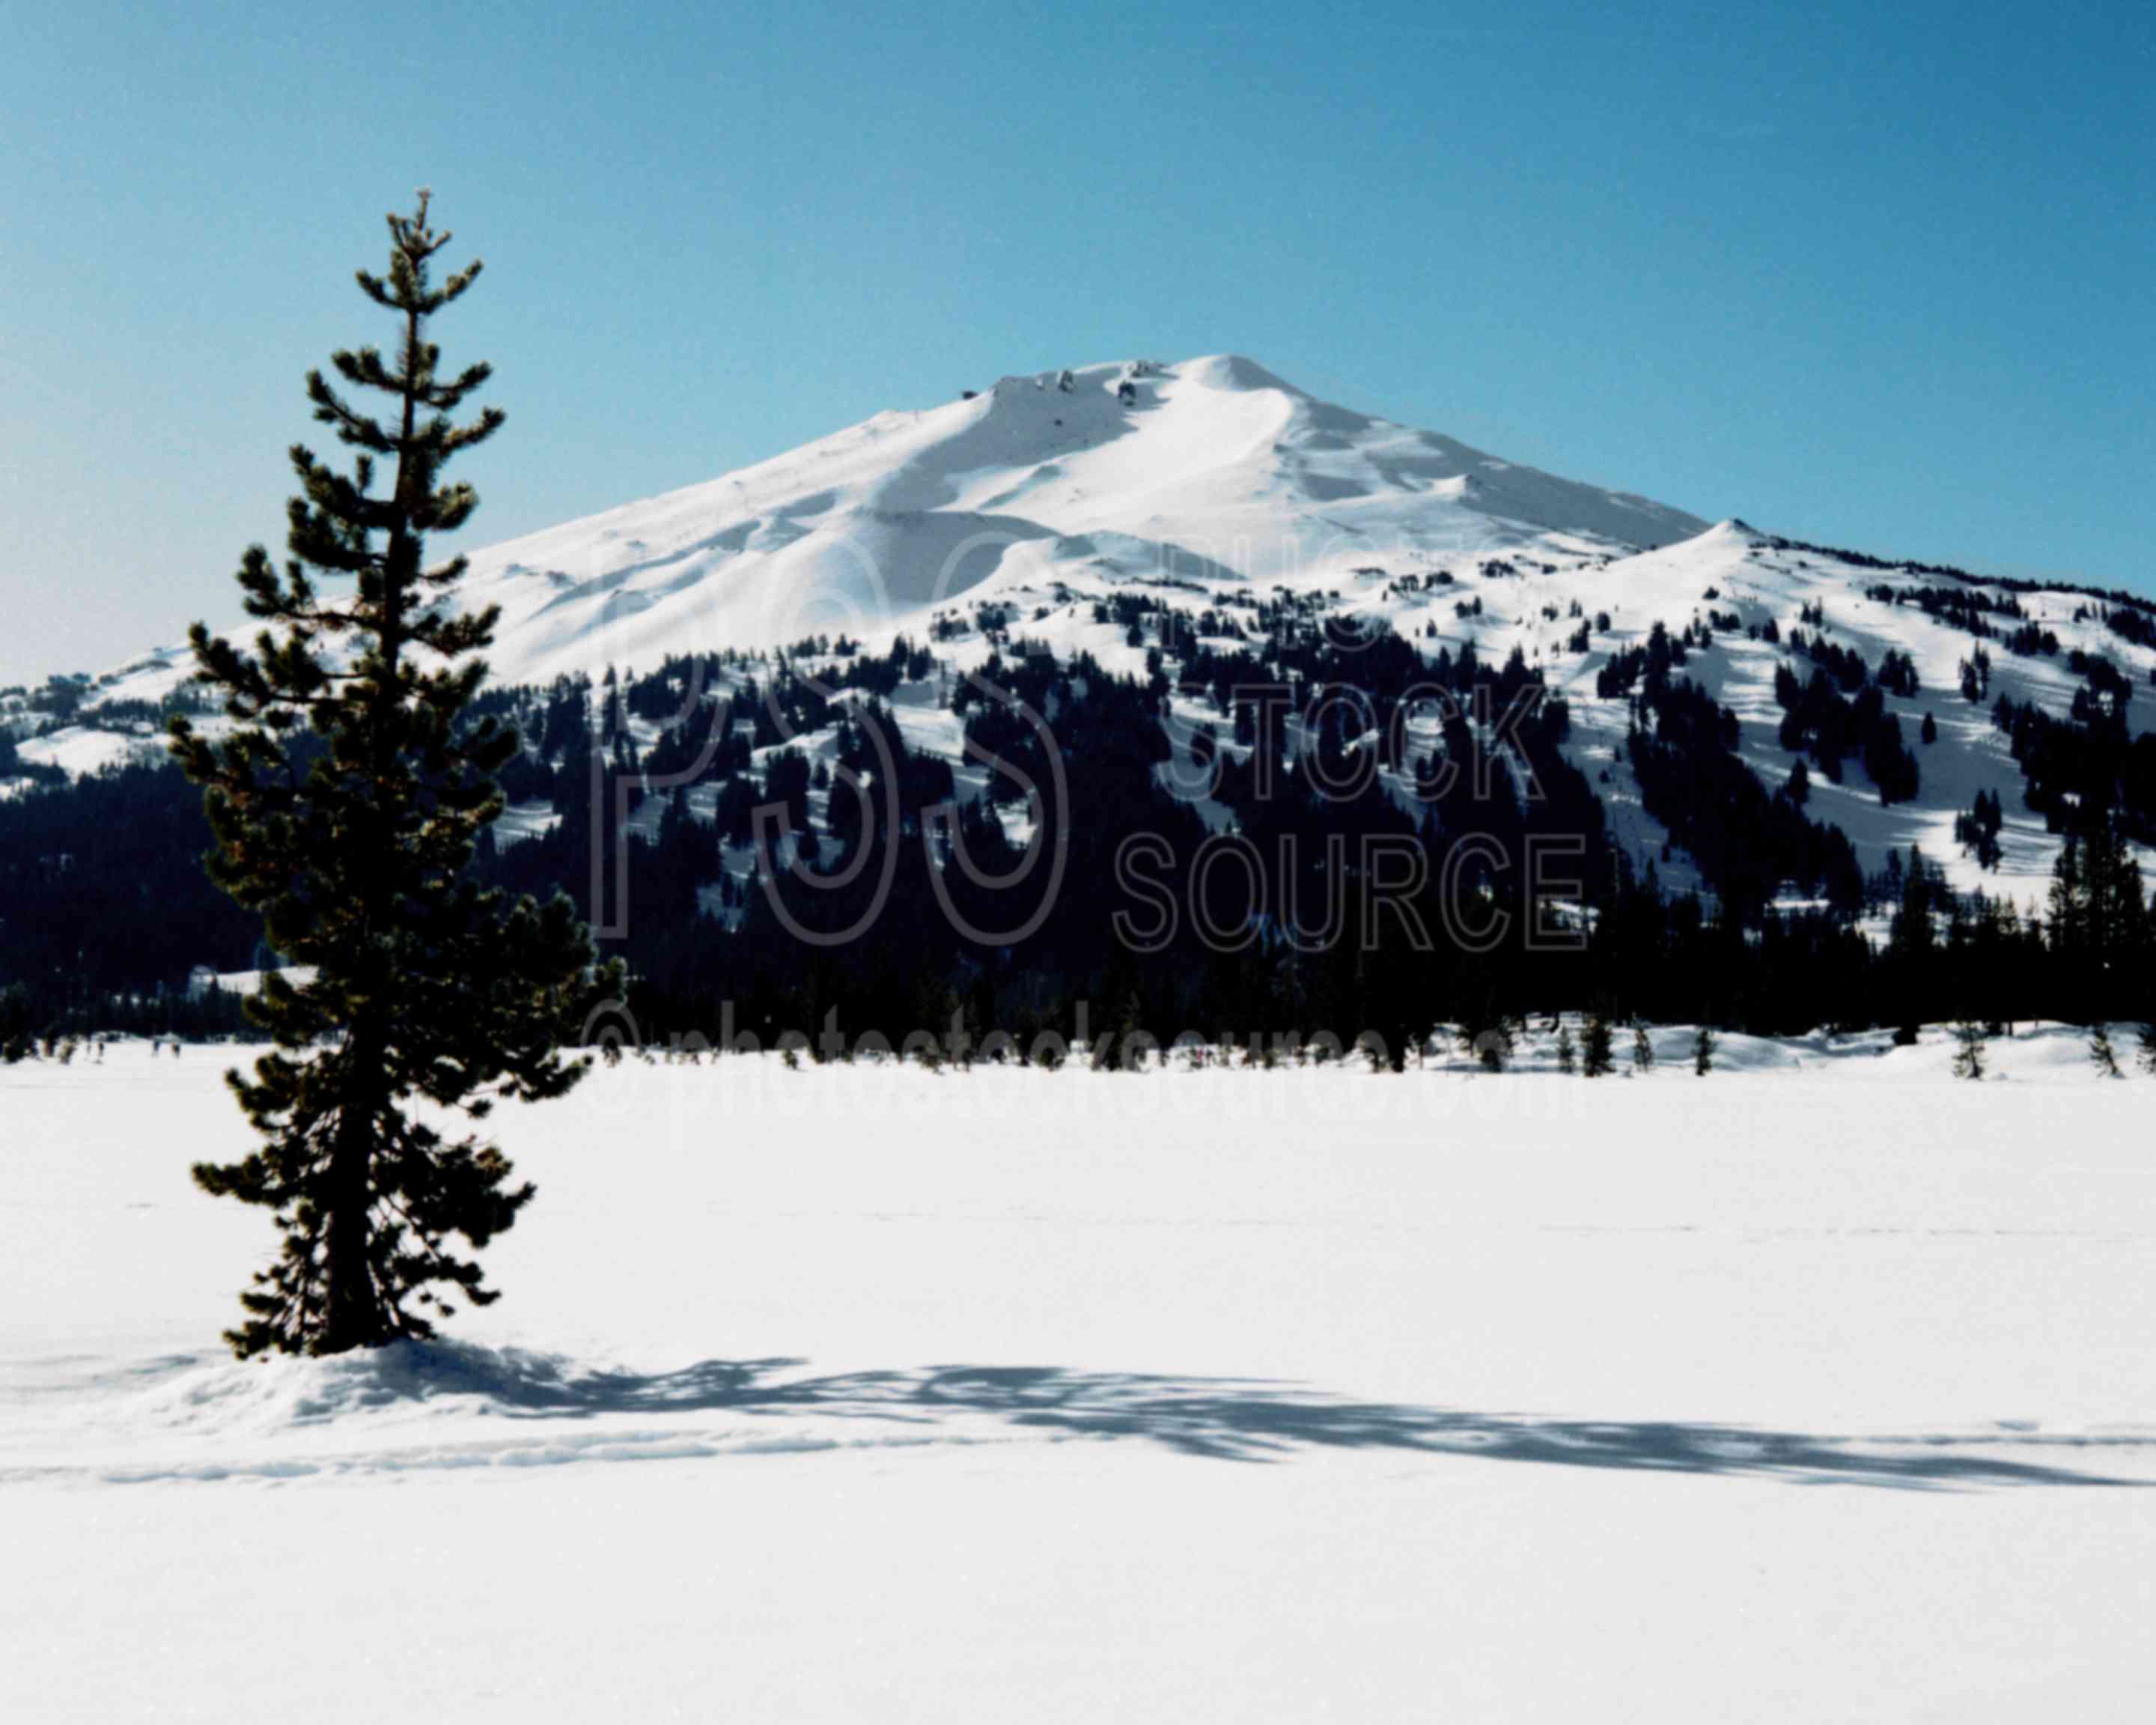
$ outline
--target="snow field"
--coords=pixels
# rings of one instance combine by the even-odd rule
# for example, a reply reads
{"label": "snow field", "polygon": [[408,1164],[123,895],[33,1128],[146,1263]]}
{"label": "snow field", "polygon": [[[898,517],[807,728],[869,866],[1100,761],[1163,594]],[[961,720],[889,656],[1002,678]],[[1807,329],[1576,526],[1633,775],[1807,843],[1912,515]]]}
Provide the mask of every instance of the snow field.
{"label": "snow field", "polygon": [[11,1718],[839,1719],[2033,1718],[2119,1716],[2156,1676],[2145,1633],[2156,1536],[2156,1363],[2145,1332],[2156,1287],[2146,1079],[2097,1080],[2074,1032],[2042,1026],[1991,1046],[1994,1081],[1953,1081],[1948,1042],[1724,1043],[1722,1070],[1694,1078],[1682,1030],[1661,1030],[1652,1074],[1590,1083],[1542,1070],[1047,1072],[785,1066],[773,1057],[600,1069],[572,1098],[497,1122],[540,1197],[486,1255],[502,1300],[433,1343],[323,1361],[232,1362],[214,1339],[272,1238],[265,1217],[192,1191],[186,1164],[244,1143],[214,1049],[0,1068],[0,1526],[8,1529],[0,1715]]}

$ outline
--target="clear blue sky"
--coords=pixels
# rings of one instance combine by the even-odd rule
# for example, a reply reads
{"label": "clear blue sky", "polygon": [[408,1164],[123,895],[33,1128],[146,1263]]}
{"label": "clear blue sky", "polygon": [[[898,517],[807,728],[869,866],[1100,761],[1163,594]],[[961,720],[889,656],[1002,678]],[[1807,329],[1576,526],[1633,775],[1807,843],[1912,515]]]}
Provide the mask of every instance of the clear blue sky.
{"label": "clear blue sky", "polygon": [[0,683],[106,665],[234,608],[228,577],[249,540],[281,543],[285,444],[310,434],[300,379],[332,347],[382,336],[349,272],[382,256],[381,214],[422,182],[490,275],[439,332],[450,358],[490,358],[510,428],[465,466],[486,501],[467,537],[482,543],[716,474],[891,407],[927,406],[1005,372],[1120,357],[1242,351],[1320,395],[1693,510],[1840,545],[2152,588],[2156,448],[2156,26],[2146,5],[1235,5],[601,8],[187,5],[3,3],[0,29]]}

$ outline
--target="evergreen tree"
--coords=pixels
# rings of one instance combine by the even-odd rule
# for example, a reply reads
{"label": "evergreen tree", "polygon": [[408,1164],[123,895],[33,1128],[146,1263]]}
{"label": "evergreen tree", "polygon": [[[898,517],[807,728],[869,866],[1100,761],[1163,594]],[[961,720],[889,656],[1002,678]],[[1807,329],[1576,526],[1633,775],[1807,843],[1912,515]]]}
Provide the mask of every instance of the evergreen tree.
{"label": "evergreen tree", "polygon": [[1983,1055],[1984,1033],[1981,1026],[1974,1021],[1964,1019],[1955,1024],[1954,1034],[1958,1046],[1953,1069],[1956,1076],[1971,1080],[1981,1080],[1984,1075]]}
{"label": "evergreen tree", "polygon": [[[2063,995],[2068,1002],[2086,1002],[2087,996],[2085,976],[2089,944],[2089,896],[2082,867],[2079,835],[2069,831],[2054,862],[2049,893],[2046,932],[2054,961],[2061,975]],[[2061,1018],[2072,1009],[2070,1005],[2061,1011]]]}
{"label": "evergreen tree", "polygon": [[1583,1075],[1589,1078],[1609,1074],[1614,1069],[1611,1029],[1606,1014],[1598,1009],[1589,1012],[1584,1024],[1583,1042]]}
{"label": "evergreen tree", "polygon": [[2144,1071],[2156,1076],[2156,1020],[2143,1023],[2139,1033],[2139,1061]]}
{"label": "evergreen tree", "polygon": [[2123,1076],[2106,1024],[2100,1019],[2092,1027],[2089,1044],[2090,1057],[2099,1075],[2115,1078]]}
{"label": "evergreen tree", "polygon": [[1575,1072],[1577,1065],[1575,1045],[1568,1027],[1560,1024],[1556,1046],[1556,1060],[1558,1071],[1563,1074],[1570,1075]]}
{"label": "evergreen tree", "polygon": [[1711,1071],[1716,1040],[1709,1026],[1702,1022],[1697,1029],[1693,1045],[1694,1071],[1696,1076],[1706,1076]]}
{"label": "evergreen tree", "polygon": [[1631,1061],[1635,1073],[1643,1073],[1652,1070],[1655,1061],[1654,1052],[1648,1027],[1645,1020],[1635,1018],[1632,1022],[1633,1040]]}
{"label": "evergreen tree", "polygon": [[2084,850],[2083,878],[2086,902],[2088,983],[2093,991],[2090,1004],[2097,1019],[2108,1019],[2126,1010],[2144,963],[2143,944],[2146,932],[2146,908],[2138,867],[2117,814],[2099,815],[2092,824]]}
{"label": "evergreen tree", "polygon": [[1455,1031],[1461,1051],[1476,1058],[1486,1070],[1502,1071],[1514,1052],[1516,1036],[1513,1021],[1496,1005],[1493,996],[1471,985],[1466,996],[1468,1004]]}
{"label": "evergreen tree", "polygon": [[1888,953],[1900,999],[1899,1022],[1892,1041],[1898,1046],[1914,1045],[1918,1038],[1925,984],[1928,979],[1935,939],[1931,917],[1932,893],[1928,870],[1917,846],[1912,845],[1903,882],[1902,905],[1890,927]]}
{"label": "evergreen tree", "polygon": [[[213,880],[264,922],[268,943],[311,979],[273,973],[249,1011],[276,1045],[231,1086],[264,1142],[240,1161],[194,1168],[204,1190],[271,1209],[285,1235],[281,1255],[241,1297],[249,1317],[226,1337],[236,1351],[329,1353],[432,1332],[425,1312],[447,1313],[446,1284],[477,1305],[498,1297],[449,1237],[480,1247],[511,1224],[531,1195],[498,1149],[470,1135],[451,1142],[408,1111],[413,1099],[480,1120],[498,1098],[561,1096],[584,1070],[558,1054],[557,1034],[594,987],[592,947],[567,898],[510,902],[468,876],[475,843],[504,806],[495,776],[519,747],[516,732],[490,716],[462,722],[482,680],[495,613],[455,616],[445,608],[465,560],[427,567],[426,536],[460,527],[478,501],[470,485],[441,482],[445,463],[497,430],[503,416],[491,407],[462,425],[449,416],[490,375],[484,364],[445,377],[426,321],[472,285],[478,262],[434,285],[429,263],[450,237],[429,227],[425,191],[411,217],[391,216],[388,276],[359,273],[361,289],[397,318],[401,339],[393,364],[372,347],[332,355],[342,380],[392,398],[388,424],[357,408],[316,371],[306,381],[316,417],[357,453],[347,477],[298,445],[290,453],[302,491],[289,506],[288,559],[280,573],[260,546],[248,550],[238,576],[249,614],[264,622],[252,653],[192,628],[198,680],[220,690],[234,729],[214,742],[176,716],[171,747],[189,778],[205,787]],[[315,575],[354,579],[350,596],[325,597]],[[395,464],[387,493],[375,490],[377,458]]]}

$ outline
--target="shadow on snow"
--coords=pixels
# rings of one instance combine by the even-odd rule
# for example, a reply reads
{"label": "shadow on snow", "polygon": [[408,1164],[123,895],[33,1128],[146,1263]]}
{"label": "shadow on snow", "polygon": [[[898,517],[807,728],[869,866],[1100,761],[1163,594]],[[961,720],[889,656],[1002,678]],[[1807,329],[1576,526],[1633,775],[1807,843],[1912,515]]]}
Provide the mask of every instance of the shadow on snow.
{"label": "shadow on snow", "polygon": [[1337,1399],[1279,1382],[1171,1375],[1086,1372],[1033,1366],[953,1366],[797,1377],[802,1359],[711,1360],[666,1373],[583,1369],[548,1355],[438,1342],[398,1344],[372,1358],[376,1393],[383,1398],[480,1397],[504,1416],[554,1419],[722,1410],[778,1420],[806,1414],[932,1427],[957,1416],[987,1416],[1050,1436],[1148,1441],[1196,1457],[1247,1462],[1281,1461],[1316,1449],[1381,1450],[1625,1470],[1779,1477],[1797,1481],[1924,1489],[2027,1485],[2141,1485],[2147,1481],[2000,1456],[1999,1448],[2148,1450],[2156,1436],[2052,1437],[2015,1430],[1943,1435],[1840,1437],[1704,1423],[1566,1420]]}

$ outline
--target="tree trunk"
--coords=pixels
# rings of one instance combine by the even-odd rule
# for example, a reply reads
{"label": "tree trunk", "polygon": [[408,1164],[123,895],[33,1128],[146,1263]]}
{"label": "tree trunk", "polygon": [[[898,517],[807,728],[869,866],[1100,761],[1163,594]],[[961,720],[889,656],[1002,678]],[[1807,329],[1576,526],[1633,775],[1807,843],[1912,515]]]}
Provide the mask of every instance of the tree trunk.
{"label": "tree trunk", "polygon": [[343,1057],[348,1063],[330,1168],[326,1239],[325,1320],[318,1351],[326,1354],[377,1345],[391,1337],[380,1293],[374,1285],[370,1260],[372,1158],[377,1055],[371,1026],[357,1029]]}

